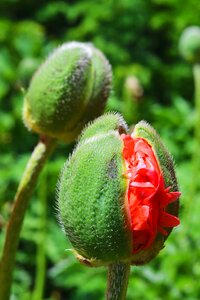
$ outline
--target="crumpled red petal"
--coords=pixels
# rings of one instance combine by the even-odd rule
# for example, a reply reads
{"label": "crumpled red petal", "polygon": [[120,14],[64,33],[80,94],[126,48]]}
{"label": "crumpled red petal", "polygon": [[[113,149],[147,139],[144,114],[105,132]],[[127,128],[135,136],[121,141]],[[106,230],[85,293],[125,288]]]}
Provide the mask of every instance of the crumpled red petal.
{"label": "crumpled red petal", "polygon": [[129,135],[121,134],[124,143],[123,154],[127,167],[127,171],[125,175],[129,179],[128,194],[128,207],[130,214],[132,234],[133,236],[133,253],[136,253],[149,247],[153,242],[159,232],[164,235],[168,234],[166,228],[171,228],[177,226],[180,222],[178,218],[165,211],[169,203],[175,201],[179,198],[180,194],[179,192],[170,192],[170,187],[165,187],[163,176],[151,146],[149,145],[147,141],[142,138],[133,138]]}

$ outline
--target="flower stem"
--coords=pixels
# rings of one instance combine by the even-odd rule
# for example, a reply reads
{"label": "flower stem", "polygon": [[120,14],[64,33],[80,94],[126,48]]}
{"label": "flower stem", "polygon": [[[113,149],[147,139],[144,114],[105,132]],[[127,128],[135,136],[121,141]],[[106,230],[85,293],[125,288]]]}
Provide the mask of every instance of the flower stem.
{"label": "flower stem", "polygon": [[196,114],[194,131],[195,143],[194,151],[193,156],[193,168],[194,172],[193,176],[194,176],[192,181],[193,183],[193,192],[195,196],[195,194],[199,188],[198,176],[200,167],[200,150],[199,152],[200,146],[200,64],[195,64],[193,70],[194,77],[195,93],[195,112]]}
{"label": "flower stem", "polygon": [[109,265],[108,270],[108,283],[106,297],[107,300],[124,300],[126,297],[126,293],[128,285],[128,282],[130,270],[130,264],[128,263],[123,263],[119,262],[114,264]]}
{"label": "flower stem", "polygon": [[17,192],[15,196],[13,210],[7,227],[4,246],[2,256],[0,263],[0,281],[1,285],[0,292],[0,300],[8,300],[10,294],[12,279],[12,275],[15,263],[15,259],[18,245],[19,241],[19,237],[24,217],[28,204],[30,198],[36,185],[37,179],[46,161],[54,149],[56,144],[56,140],[44,137],[40,139],[40,140],[33,152],[27,165],[18,188]]}
{"label": "flower stem", "polygon": [[39,238],[37,241],[36,267],[36,269],[35,284],[32,297],[31,299],[34,300],[43,299],[43,293],[45,284],[46,264],[46,249],[47,231],[46,233],[47,227],[47,207],[48,209],[47,202],[47,168],[44,169],[41,175],[39,188],[38,193],[38,198],[40,206],[40,217],[39,221],[40,225],[40,233]]}

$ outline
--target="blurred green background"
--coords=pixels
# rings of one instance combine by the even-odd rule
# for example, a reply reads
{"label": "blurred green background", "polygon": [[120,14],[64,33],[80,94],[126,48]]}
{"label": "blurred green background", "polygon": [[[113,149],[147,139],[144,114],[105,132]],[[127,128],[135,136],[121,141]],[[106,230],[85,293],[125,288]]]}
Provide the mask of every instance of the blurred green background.
{"label": "blurred green background", "polygon": [[[57,46],[67,41],[76,40],[86,42],[93,42],[95,46],[103,51],[112,65],[114,78],[113,91],[106,109],[122,112],[130,126],[141,119],[145,119],[155,127],[173,155],[177,165],[177,174],[182,194],[181,201],[181,226],[175,229],[167,241],[166,246],[159,256],[147,265],[142,267],[132,267],[127,299],[148,300],[171,300],[180,299],[195,300],[200,299],[200,241],[199,237],[200,227],[200,190],[192,197],[192,183],[200,178],[192,178],[192,167],[191,160],[194,141],[193,130],[195,117],[194,102],[194,87],[192,75],[192,67],[181,58],[178,52],[178,40],[184,28],[191,25],[200,25],[200,0],[181,1],[177,0],[81,0],[77,1],[25,0],[0,0],[0,165],[0,248],[1,250],[5,228],[12,206],[13,197],[25,166],[38,138],[24,127],[21,116],[24,90],[28,87],[31,76],[46,56]],[[104,268],[91,269],[79,264],[69,250],[70,246],[58,224],[56,213],[56,182],[62,166],[74,146],[60,144],[41,176],[30,205],[25,219],[18,252],[12,292],[12,300],[36,300],[47,299],[56,300],[63,299],[76,300],[103,299],[106,282],[106,272]]]}

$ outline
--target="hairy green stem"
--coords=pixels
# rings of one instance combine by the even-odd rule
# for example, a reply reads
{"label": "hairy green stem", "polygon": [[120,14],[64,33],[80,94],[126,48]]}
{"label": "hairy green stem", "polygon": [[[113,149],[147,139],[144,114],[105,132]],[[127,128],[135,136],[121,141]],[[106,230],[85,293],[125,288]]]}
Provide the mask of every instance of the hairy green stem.
{"label": "hairy green stem", "polygon": [[195,64],[193,70],[194,77],[195,93],[195,112],[196,114],[194,132],[195,144],[193,156],[193,169],[194,171],[192,183],[193,185],[193,190],[194,196],[199,188],[200,188],[198,180],[198,176],[200,168],[200,150],[199,152],[200,146],[200,64]]}
{"label": "hairy green stem", "polygon": [[193,70],[194,77],[195,91],[195,102],[196,118],[195,131],[195,135],[197,139],[199,144],[200,144],[200,64],[195,64]]}
{"label": "hairy green stem", "polygon": [[118,262],[118,263],[113,264],[109,265],[108,270],[108,283],[106,297],[107,300],[122,300],[126,299],[126,293],[128,285],[129,276],[130,270],[130,265],[131,264]]}
{"label": "hairy green stem", "polygon": [[46,241],[47,219],[47,170],[45,167],[45,169],[41,175],[40,181],[40,185],[38,191],[38,198],[40,206],[40,218],[39,223],[40,221],[40,233],[39,238],[37,242],[37,247],[36,266],[36,272],[35,285],[33,293],[32,300],[44,299],[43,298],[43,294],[45,282],[46,264],[46,254],[45,249],[46,245]]}
{"label": "hairy green stem", "polygon": [[28,203],[36,184],[39,175],[46,161],[54,149],[56,144],[56,140],[44,137],[40,140],[38,144],[35,148],[27,165],[18,188],[17,192],[15,196],[13,210],[10,217],[7,228],[6,233],[5,240],[2,257],[0,263],[0,282],[1,286],[0,291],[0,300],[8,300],[10,293],[12,280],[12,276],[15,263],[15,259],[19,240],[20,233],[24,217],[27,207]]}
{"label": "hairy green stem", "polygon": [[129,89],[131,88],[129,87],[125,87],[124,90],[122,99],[124,99],[123,105],[123,109],[122,114],[128,124],[135,124],[138,122],[139,106],[139,99],[138,99],[133,95],[133,91]]}

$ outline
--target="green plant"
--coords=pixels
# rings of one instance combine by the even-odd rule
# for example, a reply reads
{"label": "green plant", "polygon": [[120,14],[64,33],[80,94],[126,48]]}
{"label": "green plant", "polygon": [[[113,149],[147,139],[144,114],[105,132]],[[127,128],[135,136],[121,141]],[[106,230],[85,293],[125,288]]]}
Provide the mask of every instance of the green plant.
{"label": "green plant", "polygon": [[74,43],[64,45],[56,50],[34,75],[29,88],[25,97],[24,112],[24,121],[28,128],[40,134],[40,141],[33,152],[25,170],[18,188],[14,201],[14,205],[7,228],[1,261],[0,262],[0,280],[2,284],[0,291],[0,299],[5,300],[9,298],[12,278],[12,274],[15,262],[15,257],[18,245],[21,228],[29,200],[32,194],[39,175],[47,159],[53,151],[57,142],[56,139],[62,139],[70,141],[75,139],[86,122],[100,114],[102,112],[110,90],[111,84],[111,69],[106,59],[101,52],[92,46],[74,42]]}
{"label": "green plant", "polygon": [[[180,217],[181,224],[168,239],[164,251],[146,266],[131,269],[127,295],[127,299],[150,300],[154,299],[171,300],[196,300],[200,298],[199,213],[200,215],[199,192],[195,193],[193,202],[191,198],[191,186],[193,185],[191,155],[194,151],[193,127],[195,122],[193,99],[194,90],[191,66],[179,57],[177,42],[183,29],[193,24],[200,27],[200,0],[191,0],[184,3],[178,0],[120,0],[116,1],[99,0],[57,1],[43,0],[39,1],[1,0],[0,5],[0,169],[0,252],[2,252],[5,230],[12,208],[12,203],[16,189],[38,137],[33,133],[28,134],[21,120],[23,97],[22,89],[26,92],[33,73],[50,53],[58,46],[67,41],[90,41],[103,52],[112,64],[113,70],[114,87],[107,106],[107,111],[117,111],[129,117],[128,126],[145,118],[160,134],[165,144],[174,156],[178,180],[182,193]],[[45,284],[43,298],[52,300],[63,299],[75,300],[104,299],[106,273],[104,268],[83,268],[76,260],[71,252],[64,250],[70,248],[68,241],[56,222],[55,213],[55,187],[59,171],[66,158],[72,151],[74,144],[68,145],[59,144],[48,162],[47,195],[48,206],[47,237],[45,248],[46,262]],[[40,177],[27,210],[20,237],[16,258],[11,297],[15,299],[29,299],[34,291],[37,268],[37,251],[40,234],[40,221],[42,210],[40,203]],[[128,111],[124,105],[126,98],[123,87],[128,76],[136,76],[141,82],[144,92],[142,99],[137,104],[137,115]],[[197,179],[200,183],[199,173]]]}

